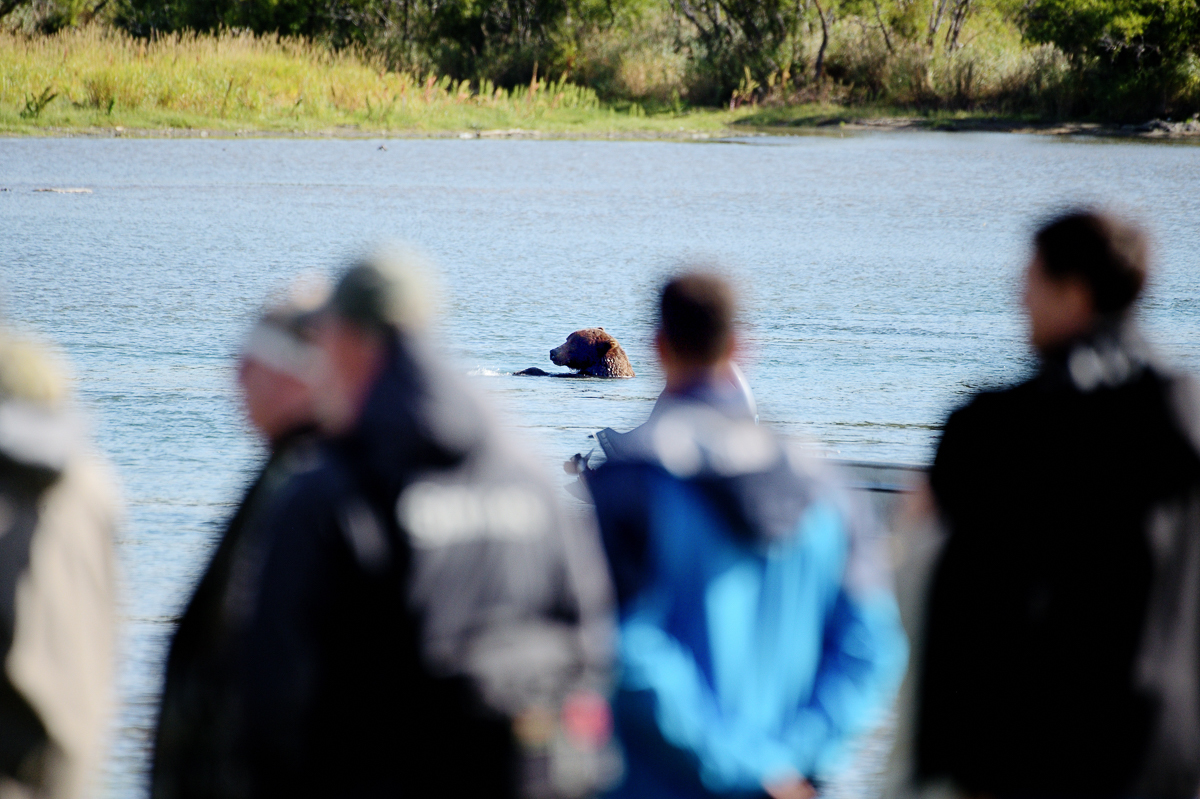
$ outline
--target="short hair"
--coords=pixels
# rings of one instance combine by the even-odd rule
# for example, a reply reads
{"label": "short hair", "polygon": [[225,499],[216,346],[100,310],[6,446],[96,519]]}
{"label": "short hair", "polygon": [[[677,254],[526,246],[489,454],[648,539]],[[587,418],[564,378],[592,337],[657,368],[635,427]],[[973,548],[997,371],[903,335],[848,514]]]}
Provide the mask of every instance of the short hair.
{"label": "short hair", "polygon": [[1079,209],[1068,212],[1053,219],[1038,230],[1033,239],[1045,273],[1054,279],[1079,278],[1090,289],[1095,310],[1102,315],[1120,314],[1126,311],[1138,297],[1144,285],[1148,270],[1148,243],[1145,234],[1137,226],[1108,214],[1086,209]]}
{"label": "short hair", "polygon": [[677,355],[686,360],[706,364],[715,362],[724,354],[732,338],[736,304],[734,292],[727,282],[715,274],[704,272],[690,272],[675,277],[665,284],[660,295],[660,314],[659,329],[666,342]]}

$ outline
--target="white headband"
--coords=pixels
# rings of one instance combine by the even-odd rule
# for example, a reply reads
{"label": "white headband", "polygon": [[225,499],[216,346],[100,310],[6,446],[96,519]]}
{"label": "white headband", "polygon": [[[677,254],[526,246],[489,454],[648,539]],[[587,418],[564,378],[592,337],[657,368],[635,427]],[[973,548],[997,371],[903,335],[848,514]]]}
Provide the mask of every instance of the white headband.
{"label": "white headband", "polygon": [[250,331],[242,351],[243,357],[300,380],[307,380],[311,375],[312,368],[317,356],[316,347],[300,339],[294,335],[269,322],[261,321]]}

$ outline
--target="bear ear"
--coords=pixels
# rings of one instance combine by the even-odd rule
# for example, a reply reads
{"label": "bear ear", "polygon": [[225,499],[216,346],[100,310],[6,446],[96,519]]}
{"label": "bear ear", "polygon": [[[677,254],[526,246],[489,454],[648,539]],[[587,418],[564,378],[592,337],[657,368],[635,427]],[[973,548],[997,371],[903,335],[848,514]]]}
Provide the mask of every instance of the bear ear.
{"label": "bear ear", "polygon": [[601,327],[598,328],[598,329],[603,331],[605,328],[601,326]]}
{"label": "bear ear", "polygon": [[602,356],[608,353],[612,349],[613,343],[610,339],[609,340],[601,341],[596,344],[600,356]]}

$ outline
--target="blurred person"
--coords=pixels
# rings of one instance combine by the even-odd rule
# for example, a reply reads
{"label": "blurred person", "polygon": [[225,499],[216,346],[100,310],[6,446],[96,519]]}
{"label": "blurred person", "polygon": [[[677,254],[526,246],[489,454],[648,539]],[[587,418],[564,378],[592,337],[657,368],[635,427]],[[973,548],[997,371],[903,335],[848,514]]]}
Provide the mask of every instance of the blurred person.
{"label": "blurred person", "polygon": [[312,388],[321,376],[321,355],[312,340],[311,315],[329,291],[318,280],[303,278],[291,286],[285,296],[270,303],[250,331],[239,358],[237,378],[247,418],[268,447],[268,456],[226,527],[211,560],[180,619],[169,650],[152,766],[151,796],[160,799],[246,796],[251,788],[240,733],[245,729],[245,708],[235,659],[248,625],[248,615],[269,541],[272,513],[294,479],[315,459],[316,419]]}
{"label": "blurred person", "polygon": [[980,392],[948,418],[930,475],[932,497],[948,535],[930,580],[917,698],[915,788],[993,797],[1194,797],[1200,787],[1200,408],[1194,383],[1160,361],[1138,330],[1131,313],[1147,276],[1147,242],[1141,230],[1111,215],[1080,209],[1051,220],[1035,234],[1022,299],[1039,365],[1035,376],[1008,389]]}
{"label": "blurred person", "polygon": [[430,353],[421,328],[429,303],[410,259],[379,255],[356,263],[342,275],[318,323],[318,341],[331,370],[317,402],[326,440],[311,468],[297,479],[270,522],[279,531],[267,556],[242,659],[247,705],[246,740],[252,796],[574,796],[586,794],[602,779],[611,721],[603,693],[610,650],[609,590],[598,543],[588,530],[564,517],[551,486],[500,432],[481,400]]}
{"label": "blurred person", "polygon": [[[655,352],[664,373],[665,385],[651,412],[650,424],[679,402],[700,402],[731,418],[747,418],[757,421],[757,405],[745,376],[734,358],[738,348],[734,327],[735,301],[732,290],[716,273],[694,272],[677,281],[671,281],[664,287],[660,301],[660,322],[654,338]],[[634,430],[635,438],[652,430],[652,424]]]}
{"label": "blurred person", "polygon": [[72,402],[66,375],[44,349],[0,329],[0,652],[4,667],[0,679],[0,797],[83,797],[93,793],[95,772],[103,756],[113,677],[116,588],[113,536],[121,506],[106,464],[91,446]]}
{"label": "blurred person", "polygon": [[684,797],[759,796],[794,799],[814,796],[816,783],[837,771],[848,740],[882,718],[905,666],[906,648],[878,534],[863,511],[849,502],[799,450],[755,423],[754,411],[730,382],[736,303],[725,281],[707,273],[687,273],[670,280],[661,292],[656,346],[667,384],[650,422],[628,437],[623,448],[589,477],[617,595],[620,626],[620,680],[614,705],[618,734],[624,746],[627,773],[615,797]]}
{"label": "blurred person", "polygon": [[[727,294],[724,301],[699,310],[673,301],[667,303],[676,338],[683,342],[704,340],[712,335],[704,331],[727,330],[730,338],[719,346],[728,351],[710,363],[704,358],[693,364],[686,355],[680,356],[664,337],[661,326],[655,337],[655,352],[663,367],[666,384],[658,397],[647,421],[625,434],[606,427],[597,435],[605,457],[620,458],[646,451],[646,440],[660,417],[681,402],[700,402],[731,418],[758,421],[756,400],[744,374],[734,358],[738,346],[733,334],[733,297],[728,288],[713,274],[696,274],[697,279],[712,280],[711,289]],[[568,474],[577,474],[585,485],[594,472],[590,453],[575,455],[563,465]],[[571,487],[570,492],[590,501],[590,496]]]}
{"label": "blurred person", "polygon": [[683,279],[669,282],[664,288],[660,303],[660,324],[655,336],[655,351],[664,373],[665,386],[652,411],[651,420],[665,412],[677,401],[699,401],[732,418],[758,419],[756,402],[744,374],[734,359],[737,343],[734,327],[735,301],[731,289],[714,273],[694,273]]}

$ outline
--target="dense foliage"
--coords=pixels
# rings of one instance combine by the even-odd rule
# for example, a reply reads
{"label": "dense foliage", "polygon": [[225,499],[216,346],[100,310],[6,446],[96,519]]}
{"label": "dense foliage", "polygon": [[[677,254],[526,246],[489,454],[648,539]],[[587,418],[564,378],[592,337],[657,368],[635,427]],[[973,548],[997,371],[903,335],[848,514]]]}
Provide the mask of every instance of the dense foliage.
{"label": "dense foliage", "polygon": [[189,30],[212,32],[223,29],[246,30],[316,38],[339,48],[351,44],[368,45],[384,52],[397,67],[421,70],[429,69],[456,78],[488,78],[509,85],[529,82],[536,62],[547,67],[556,50],[554,39],[571,9],[567,0],[120,0],[123,4],[117,14],[117,24],[138,35]]}
{"label": "dense foliage", "polygon": [[1031,41],[1054,44],[1069,56],[1077,70],[1090,80],[1086,99],[1096,110],[1103,109],[1116,116],[1135,116],[1149,112],[1171,113],[1174,106],[1186,107],[1189,90],[1194,98],[1200,55],[1200,3],[1195,0],[1033,0],[1022,16],[1025,33]]}
{"label": "dense foliage", "polygon": [[478,87],[527,85],[537,76],[571,80],[594,88],[603,99],[678,108],[690,104],[789,103],[799,101],[866,102],[920,108],[973,108],[1046,117],[1085,116],[1126,119],[1189,114],[1200,109],[1200,0],[0,0],[0,16],[12,27],[48,31],[101,17],[137,36],[152,37],[173,32],[230,30],[304,37],[335,49],[355,47],[372,53],[391,69],[443,76]]}

